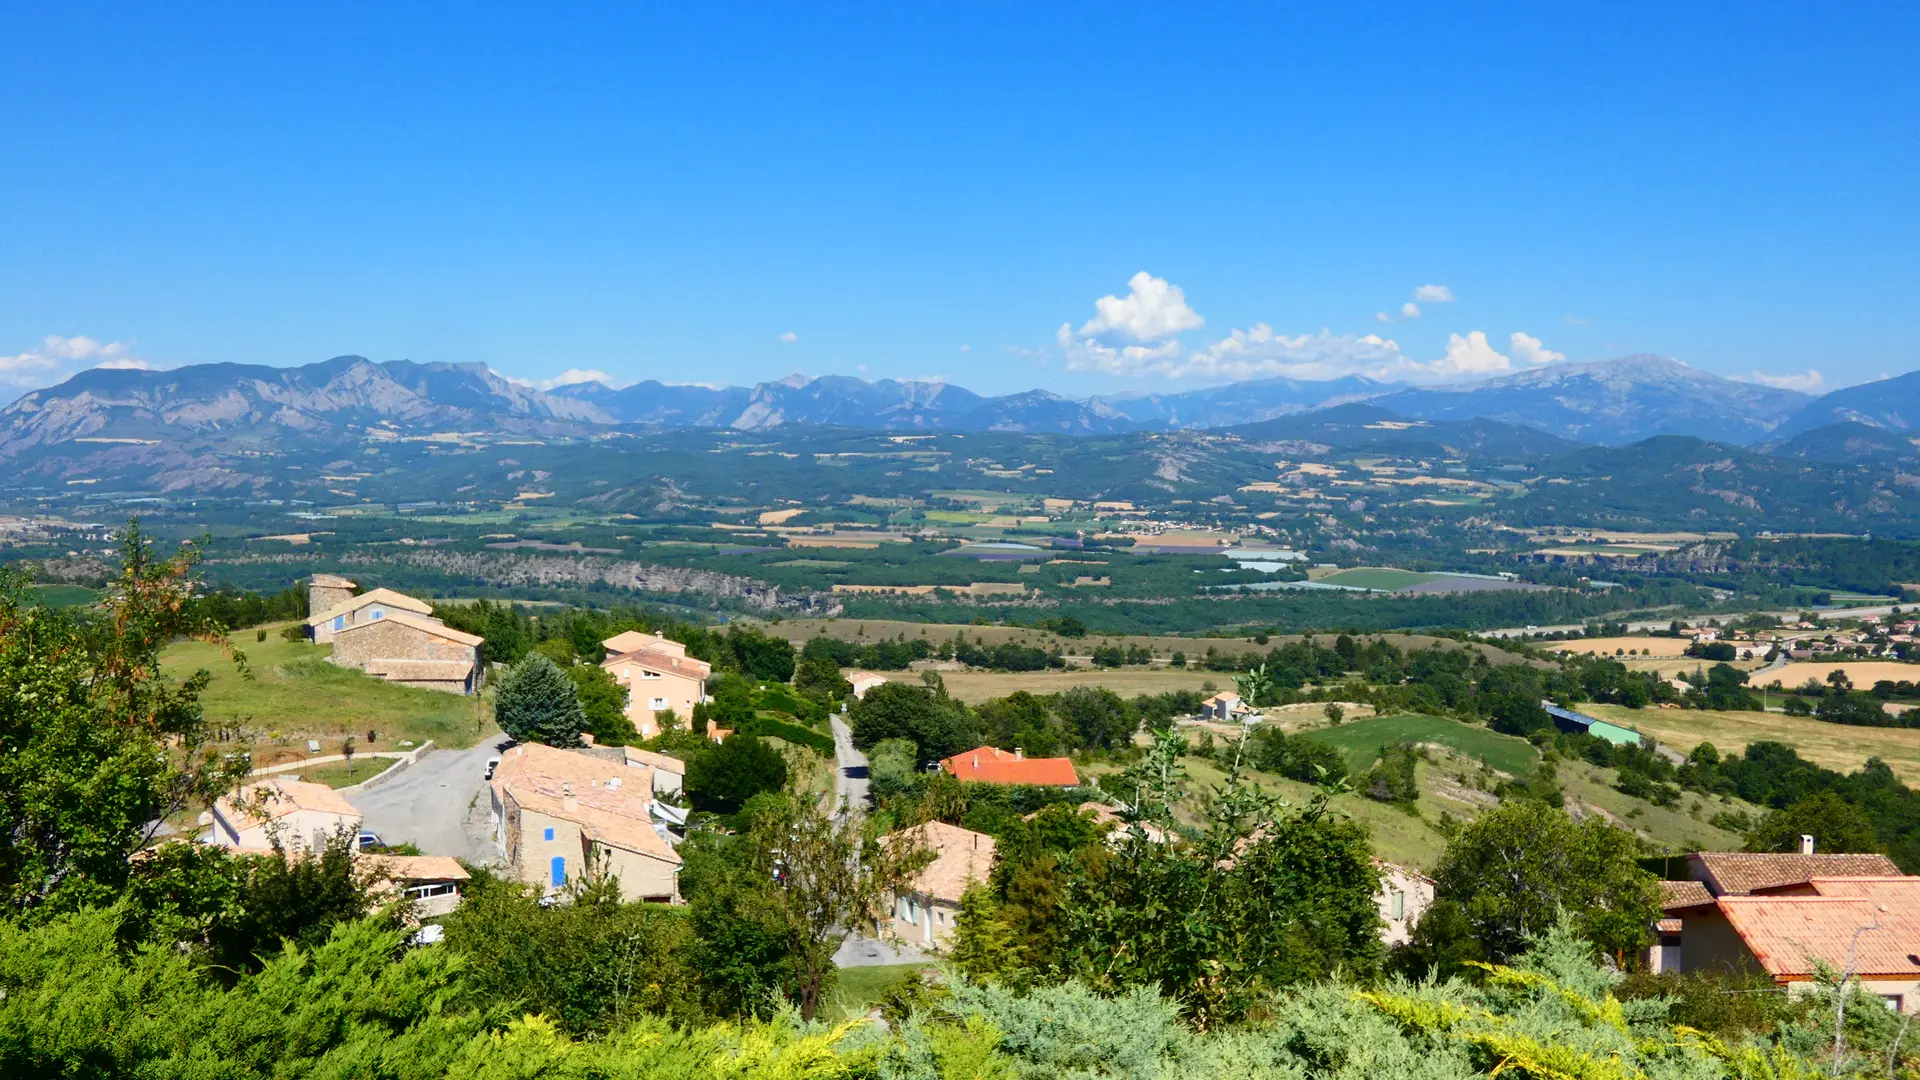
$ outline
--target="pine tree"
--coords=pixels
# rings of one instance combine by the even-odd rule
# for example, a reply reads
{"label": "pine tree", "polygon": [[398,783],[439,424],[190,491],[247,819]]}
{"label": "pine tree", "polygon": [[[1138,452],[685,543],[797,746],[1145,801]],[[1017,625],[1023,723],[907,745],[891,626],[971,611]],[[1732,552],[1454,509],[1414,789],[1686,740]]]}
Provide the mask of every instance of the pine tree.
{"label": "pine tree", "polygon": [[998,904],[986,887],[975,885],[966,890],[962,897],[952,940],[948,953],[953,964],[970,979],[976,982],[993,982],[1017,965],[1013,933],[1000,916]]}
{"label": "pine tree", "polygon": [[530,653],[503,676],[496,690],[494,707],[496,719],[503,732],[519,742],[539,742],[558,747],[577,747],[583,744],[579,736],[586,723],[583,708],[574,684],[551,659],[538,653]]}

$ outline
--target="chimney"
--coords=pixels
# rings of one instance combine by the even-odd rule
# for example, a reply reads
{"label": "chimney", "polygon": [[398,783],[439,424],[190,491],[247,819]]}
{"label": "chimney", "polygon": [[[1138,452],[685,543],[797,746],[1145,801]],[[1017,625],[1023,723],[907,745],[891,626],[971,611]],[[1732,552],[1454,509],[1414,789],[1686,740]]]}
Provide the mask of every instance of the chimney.
{"label": "chimney", "polygon": [[1023,760],[1023,748],[1019,747],[1015,747],[1015,757],[1016,761]]}
{"label": "chimney", "polygon": [[1815,840],[1812,835],[1802,834],[1800,837],[1800,853],[1803,855],[1812,855],[1815,851]]}
{"label": "chimney", "polygon": [[977,771],[979,764],[979,758],[977,753],[972,755],[972,768]]}
{"label": "chimney", "polygon": [[594,736],[590,733],[583,732],[579,735],[585,747],[593,747],[595,744]]}

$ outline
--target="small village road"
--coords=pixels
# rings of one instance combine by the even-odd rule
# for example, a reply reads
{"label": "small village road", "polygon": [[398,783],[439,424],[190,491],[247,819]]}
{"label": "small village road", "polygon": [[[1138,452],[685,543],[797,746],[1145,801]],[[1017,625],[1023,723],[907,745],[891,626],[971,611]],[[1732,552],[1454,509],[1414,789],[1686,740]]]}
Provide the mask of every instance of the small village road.
{"label": "small village road", "polygon": [[853,746],[851,729],[842,717],[835,715],[830,717],[836,757],[835,792],[837,813],[844,814],[850,811],[861,811],[865,809],[868,792],[868,759]]}
{"label": "small village road", "polygon": [[376,833],[388,844],[413,843],[425,854],[453,856],[480,863],[498,857],[489,837],[489,803],[484,775],[487,759],[499,754],[505,737],[495,733],[468,749],[435,750],[421,757],[416,764],[357,791],[346,792],[346,797],[363,815],[362,828]]}

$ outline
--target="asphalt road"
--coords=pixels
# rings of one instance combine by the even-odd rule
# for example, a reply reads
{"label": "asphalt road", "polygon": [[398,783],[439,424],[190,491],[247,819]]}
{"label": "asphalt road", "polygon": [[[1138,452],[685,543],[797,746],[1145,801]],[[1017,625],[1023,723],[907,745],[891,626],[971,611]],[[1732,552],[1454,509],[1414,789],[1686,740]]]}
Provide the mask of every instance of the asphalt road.
{"label": "asphalt road", "polygon": [[864,811],[868,794],[868,763],[864,754],[853,747],[850,728],[839,715],[830,716],[837,765],[835,777],[836,801],[839,812]]}
{"label": "asphalt road", "polygon": [[425,854],[454,856],[474,862],[495,861],[499,856],[490,836],[489,803],[484,775],[486,760],[498,754],[505,738],[497,734],[465,750],[436,750],[423,756],[416,764],[360,790],[347,793],[347,798],[363,815],[362,828],[376,833],[388,844],[413,843]]}

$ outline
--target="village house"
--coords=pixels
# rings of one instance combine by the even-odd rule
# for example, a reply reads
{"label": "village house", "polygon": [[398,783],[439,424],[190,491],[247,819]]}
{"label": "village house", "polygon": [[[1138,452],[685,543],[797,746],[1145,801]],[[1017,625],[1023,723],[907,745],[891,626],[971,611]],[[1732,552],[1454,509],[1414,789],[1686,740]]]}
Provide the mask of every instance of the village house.
{"label": "village house", "polygon": [[[484,674],[480,651],[483,638],[453,628],[431,615],[432,607],[424,601],[382,587],[355,596],[353,582],[330,575],[315,575],[309,582],[310,609],[315,613],[306,621],[315,644],[332,644],[331,663],[359,669],[397,684],[469,695],[479,690]],[[321,609],[320,604],[339,595],[345,589],[348,595]]]}
{"label": "village house", "polygon": [[1079,779],[1071,760],[1066,758],[1043,758],[1027,759],[1019,748],[1009,752],[989,746],[983,746],[943,760],[940,766],[951,775],[963,781],[1005,785],[1030,785],[1068,787],[1078,786]]}
{"label": "village house", "polygon": [[370,854],[358,858],[369,895],[377,900],[392,896],[400,896],[412,902],[415,919],[435,918],[451,913],[461,903],[463,884],[471,877],[455,858],[444,856],[413,856]]}
{"label": "village house", "polygon": [[866,692],[888,681],[885,677],[871,671],[854,671],[845,677],[851,686],[853,695],[856,699],[863,698]]}
{"label": "village house", "polygon": [[590,874],[605,874],[618,881],[623,899],[679,903],[678,876],[682,860],[671,844],[668,823],[685,816],[653,799],[655,768],[646,764],[615,763],[592,753],[554,748],[536,743],[521,743],[503,753],[490,783],[492,824],[496,841],[513,875],[552,894]]}
{"label": "village house", "polygon": [[1230,691],[1215,694],[1202,702],[1200,715],[1203,720],[1219,722],[1246,722],[1255,715],[1254,710],[1244,704],[1239,694]]}
{"label": "village house", "polygon": [[687,763],[677,758],[631,746],[620,747],[626,764],[633,766],[646,766],[653,770],[653,791],[655,795],[677,793],[683,789]]}
{"label": "village house", "polygon": [[889,923],[884,929],[894,937],[924,948],[940,948],[953,931],[962,896],[970,886],[985,884],[992,869],[996,843],[994,837],[935,821],[889,836],[889,842],[900,842],[900,837],[933,853],[933,858],[896,897]]}
{"label": "village house", "polygon": [[211,833],[205,838],[211,844],[234,849],[270,850],[276,841],[287,851],[318,850],[337,832],[357,834],[362,815],[334,789],[322,784],[304,782],[290,777],[278,776],[243,786],[216,800],[212,809]]}
{"label": "village house", "polygon": [[1842,971],[1850,966],[1866,991],[1879,995],[1895,1011],[1920,1012],[1920,956],[1913,955],[1912,942],[1920,938],[1920,877],[1905,876],[1883,855],[1813,854],[1811,837],[1805,837],[1800,853],[1698,853],[1688,856],[1685,880],[1661,882],[1664,916],[1658,923],[1656,944],[1649,949],[1649,968],[1657,972],[1709,972],[1746,971],[1766,974],[1789,992],[1815,989],[1820,966]]}
{"label": "village house", "polygon": [[712,672],[709,663],[688,656],[685,646],[659,635],[628,631],[602,642],[607,658],[600,664],[627,692],[626,715],[643,738],[650,738],[660,733],[657,714],[671,711],[684,723],[691,723],[693,707],[706,701],[706,681]]}

